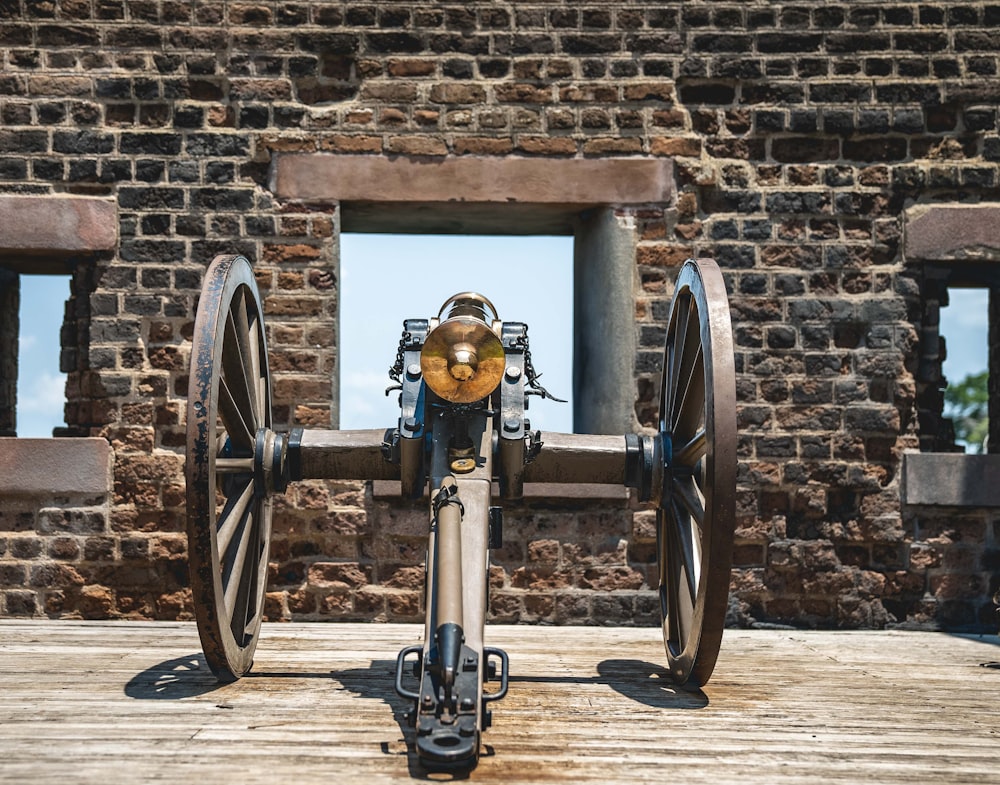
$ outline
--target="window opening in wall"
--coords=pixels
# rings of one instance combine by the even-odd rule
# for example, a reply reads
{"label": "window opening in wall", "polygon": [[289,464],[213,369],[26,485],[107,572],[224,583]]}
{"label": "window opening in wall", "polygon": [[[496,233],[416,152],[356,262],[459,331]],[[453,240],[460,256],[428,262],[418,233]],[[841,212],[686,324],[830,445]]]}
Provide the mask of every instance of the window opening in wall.
{"label": "window opening in wall", "polygon": [[67,276],[45,275],[20,275],[20,284],[16,432],[19,437],[51,437],[55,428],[65,427],[64,417],[66,376],[60,370],[61,341],[60,335],[64,319],[65,304],[69,295],[69,280]]}
{"label": "window opening in wall", "polygon": [[984,453],[989,427],[988,411],[989,359],[988,343],[989,321],[989,290],[984,288],[967,288],[949,287],[948,292],[948,306],[941,309],[939,334],[944,338],[945,356],[942,370],[946,380],[944,416],[952,421],[955,431],[955,442],[970,453]]}
{"label": "window opening in wall", "polygon": [[552,394],[568,401],[564,404],[531,395],[528,415],[533,429],[557,432],[573,432],[572,370],[573,351],[573,237],[530,236],[342,234],[340,254],[340,427],[344,429],[389,427],[395,425],[399,413],[397,393],[384,396],[405,318],[433,318],[447,298],[462,291],[478,291],[494,303],[502,320],[526,322],[533,364],[542,384]]}

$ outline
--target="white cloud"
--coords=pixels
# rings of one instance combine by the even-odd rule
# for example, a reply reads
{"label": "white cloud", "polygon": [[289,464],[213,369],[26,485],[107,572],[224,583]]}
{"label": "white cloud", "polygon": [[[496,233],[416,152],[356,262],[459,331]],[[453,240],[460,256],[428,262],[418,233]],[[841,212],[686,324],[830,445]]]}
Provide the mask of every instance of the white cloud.
{"label": "white cloud", "polygon": [[56,414],[56,421],[62,421],[63,408],[65,401],[65,387],[66,379],[65,375],[44,372],[34,378],[26,379],[20,387],[18,398],[18,411],[35,414],[52,412]]}

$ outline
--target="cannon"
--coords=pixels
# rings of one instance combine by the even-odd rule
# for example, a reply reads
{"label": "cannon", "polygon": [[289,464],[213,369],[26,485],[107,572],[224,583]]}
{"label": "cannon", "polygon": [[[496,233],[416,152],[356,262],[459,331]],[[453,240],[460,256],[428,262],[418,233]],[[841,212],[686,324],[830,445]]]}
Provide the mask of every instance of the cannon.
{"label": "cannon", "polygon": [[305,479],[398,480],[404,497],[428,499],[424,641],[398,653],[394,688],[412,704],[408,715],[418,759],[427,770],[470,770],[478,761],[482,734],[492,723],[489,705],[507,693],[511,666],[506,652],[485,645],[490,550],[502,543],[502,501],[521,498],[525,482],[616,483],[633,489],[639,500],[655,505],[658,585],[666,659],[671,677],[679,685],[704,686],[716,665],[727,607],[735,510],[736,440],[734,359],[728,301],[723,277],[713,260],[688,260],[680,270],[668,315],[657,424],[645,432],[616,435],[563,434],[532,430],[525,415],[528,394],[547,394],[533,369],[525,323],[501,320],[494,305],[480,293],[464,292],[448,298],[435,318],[406,319],[391,375],[401,406],[397,422],[377,430],[275,429],[272,418],[271,381],[262,306],[250,263],[242,256],[218,256],[207,270],[196,317],[189,380],[185,471],[190,577],[198,630],[207,663],[220,681],[237,680],[251,668],[264,613],[273,499],[292,482]]}

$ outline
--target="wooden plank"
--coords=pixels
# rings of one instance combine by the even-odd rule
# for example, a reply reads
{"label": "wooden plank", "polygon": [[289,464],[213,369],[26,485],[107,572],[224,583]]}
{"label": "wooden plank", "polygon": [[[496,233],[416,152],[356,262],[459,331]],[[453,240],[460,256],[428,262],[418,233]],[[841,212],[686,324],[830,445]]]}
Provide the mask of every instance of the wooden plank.
{"label": "wooden plank", "polygon": [[[472,781],[516,783],[627,783],[672,780],[695,783],[983,783],[1000,781],[996,710],[1000,670],[981,666],[1000,659],[1000,638],[897,632],[728,631],[714,679],[703,691],[677,690],[667,681],[659,633],[656,629],[490,626],[486,642],[509,651],[512,671],[509,697],[494,705],[494,727],[485,735],[485,753]],[[394,659],[400,647],[420,641],[418,625],[316,624],[265,625],[252,674],[233,685],[217,685],[206,667],[191,623],[0,621],[0,626],[0,783],[119,783],[237,779],[242,783],[402,782],[419,773],[407,750],[406,703],[393,692]]]}

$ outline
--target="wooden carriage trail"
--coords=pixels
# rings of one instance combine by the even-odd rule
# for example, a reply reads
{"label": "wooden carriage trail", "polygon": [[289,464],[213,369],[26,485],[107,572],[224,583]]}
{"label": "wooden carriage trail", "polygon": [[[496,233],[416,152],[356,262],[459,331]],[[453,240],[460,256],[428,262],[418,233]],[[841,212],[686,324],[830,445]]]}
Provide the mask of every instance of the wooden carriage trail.
{"label": "wooden carriage trail", "polygon": [[[685,692],[669,686],[659,629],[488,626],[487,640],[508,650],[511,662],[510,694],[496,707],[484,754],[469,780],[488,783],[674,782],[693,783],[1000,783],[1000,667],[1000,637],[904,632],[727,631],[715,676],[703,691]],[[236,683],[221,686],[207,669],[194,623],[4,621],[0,621],[0,783],[86,783],[193,782],[382,783],[425,778],[407,744],[412,732],[401,718],[408,704],[393,692],[394,659],[400,647],[420,641],[422,629],[416,626],[363,624],[265,624],[251,674]]]}

